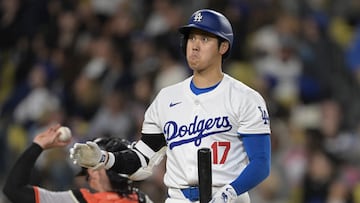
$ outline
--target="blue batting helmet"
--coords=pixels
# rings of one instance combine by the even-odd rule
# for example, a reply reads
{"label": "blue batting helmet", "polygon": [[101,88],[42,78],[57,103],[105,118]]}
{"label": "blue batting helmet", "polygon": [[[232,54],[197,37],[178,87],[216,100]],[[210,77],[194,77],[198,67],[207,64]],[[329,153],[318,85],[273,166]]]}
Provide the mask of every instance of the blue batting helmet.
{"label": "blue batting helmet", "polygon": [[[202,9],[193,13],[188,22],[188,24],[179,28],[179,32],[184,35],[184,38],[187,39],[190,30],[194,28],[202,30],[215,35],[229,42],[230,46],[228,51],[223,55],[225,59],[230,53],[231,48],[233,43],[233,34],[232,27],[228,19],[222,14],[216,11],[208,9]],[[186,39],[182,43],[184,54],[186,51]]]}

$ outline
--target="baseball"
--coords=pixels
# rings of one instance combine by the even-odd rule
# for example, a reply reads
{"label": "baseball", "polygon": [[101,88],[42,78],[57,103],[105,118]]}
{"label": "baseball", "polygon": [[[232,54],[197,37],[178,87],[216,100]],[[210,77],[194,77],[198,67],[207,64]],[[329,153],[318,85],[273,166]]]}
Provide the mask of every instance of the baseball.
{"label": "baseball", "polygon": [[62,128],[61,126],[58,130],[59,133],[60,131],[60,134],[58,138],[59,140],[64,142],[70,140],[72,136],[71,133],[70,129],[67,127],[62,126]]}

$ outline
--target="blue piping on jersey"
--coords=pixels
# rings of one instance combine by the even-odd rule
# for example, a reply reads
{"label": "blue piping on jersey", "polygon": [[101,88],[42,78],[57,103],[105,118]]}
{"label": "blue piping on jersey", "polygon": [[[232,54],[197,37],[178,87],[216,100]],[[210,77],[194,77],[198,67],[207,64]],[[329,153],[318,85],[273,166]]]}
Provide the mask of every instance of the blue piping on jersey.
{"label": "blue piping on jersey", "polygon": [[245,150],[248,156],[250,162],[247,166],[242,172],[230,185],[234,188],[238,195],[248,191],[264,180],[265,178],[269,176],[270,172],[271,160],[271,147],[270,134],[239,134],[242,138]]}
{"label": "blue piping on jersey", "polygon": [[265,136],[270,135],[268,133],[256,134],[246,134],[238,133],[240,137],[244,137],[257,136]]}
{"label": "blue piping on jersey", "polygon": [[200,88],[196,87],[194,83],[193,84],[193,80],[191,80],[190,87],[191,91],[196,95],[198,95],[209,92],[216,88],[220,83],[221,81],[214,85],[210,87],[204,88]]}

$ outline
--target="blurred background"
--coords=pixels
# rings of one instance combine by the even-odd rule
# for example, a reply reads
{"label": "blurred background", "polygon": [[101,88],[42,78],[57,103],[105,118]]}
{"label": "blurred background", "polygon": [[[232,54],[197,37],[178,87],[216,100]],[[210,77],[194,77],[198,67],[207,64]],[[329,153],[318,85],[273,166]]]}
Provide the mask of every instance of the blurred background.
{"label": "blurred background", "polygon": [[[267,102],[271,119],[272,135],[272,169],[270,177],[251,191],[254,203],[360,203],[360,197],[360,27],[360,1],[354,0],[122,0],[1,0],[0,36],[0,184],[1,188],[9,170],[18,156],[31,142],[34,135],[50,124],[61,123],[72,130],[74,142],[81,142],[99,136],[119,136],[133,141],[138,139],[144,112],[158,91],[163,87],[182,80],[191,74],[179,48],[180,41],[177,28],[185,23],[195,10],[202,8],[210,8],[223,12],[232,22],[235,38],[231,57],[224,64],[224,71],[260,92]],[[80,170],[70,162],[67,148],[48,151],[37,161],[32,183],[54,190],[62,190],[84,185],[84,181],[73,176]],[[166,197],[166,189],[162,182],[164,170],[162,161],[150,179],[136,184],[156,202],[163,202]],[[7,203],[5,196],[0,191],[0,202]]]}

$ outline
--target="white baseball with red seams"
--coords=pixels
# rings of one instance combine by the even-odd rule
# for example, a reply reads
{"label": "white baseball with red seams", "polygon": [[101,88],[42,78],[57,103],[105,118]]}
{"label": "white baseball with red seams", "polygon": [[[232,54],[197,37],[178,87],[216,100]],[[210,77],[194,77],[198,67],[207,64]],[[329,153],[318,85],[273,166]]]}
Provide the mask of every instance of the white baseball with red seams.
{"label": "white baseball with red seams", "polygon": [[70,140],[72,136],[71,131],[68,127],[63,126],[59,128],[58,131],[59,133],[60,131],[60,134],[58,138],[61,141],[66,141]]}

